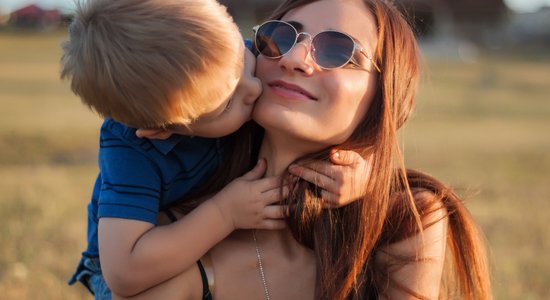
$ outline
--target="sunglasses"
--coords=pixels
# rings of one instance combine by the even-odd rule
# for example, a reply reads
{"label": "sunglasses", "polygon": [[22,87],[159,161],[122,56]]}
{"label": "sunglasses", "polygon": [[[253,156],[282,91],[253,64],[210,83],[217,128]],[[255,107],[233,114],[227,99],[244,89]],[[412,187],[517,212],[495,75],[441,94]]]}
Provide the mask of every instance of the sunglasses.
{"label": "sunglasses", "polygon": [[267,58],[276,59],[281,57],[288,53],[296,44],[302,42],[298,39],[303,35],[310,40],[310,52],[313,59],[320,68],[327,70],[334,70],[345,66],[350,63],[363,70],[370,71],[362,67],[354,58],[355,54],[358,52],[364,55],[380,73],[380,69],[374,61],[372,57],[350,36],[342,32],[330,30],[320,32],[313,36],[305,32],[299,32],[292,24],[278,20],[272,20],[253,27],[255,35],[255,46],[258,52]]}

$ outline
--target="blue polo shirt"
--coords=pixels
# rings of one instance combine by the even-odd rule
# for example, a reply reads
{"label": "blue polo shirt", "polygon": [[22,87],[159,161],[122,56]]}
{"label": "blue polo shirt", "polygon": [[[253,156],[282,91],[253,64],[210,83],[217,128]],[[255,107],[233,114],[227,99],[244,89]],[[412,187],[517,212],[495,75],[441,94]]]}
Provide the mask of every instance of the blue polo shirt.
{"label": "blue polo shirt", "polygon": [[101,127],[99,157],[99,167],[100,171],[95,184],[91,200],[88,206],[88,247],[82,256],[87,257],[95,257],[99,256],[97,235],[99,218],[110,217],[144,221],[155,224],[160,208],[180,200],[193,189],[206,180],[221,163],[224,141],[228,138],[218,139],[174,135],[166,140],[153,140],[138,138],[135,134],[135,130],[111,119],[106,119]]}

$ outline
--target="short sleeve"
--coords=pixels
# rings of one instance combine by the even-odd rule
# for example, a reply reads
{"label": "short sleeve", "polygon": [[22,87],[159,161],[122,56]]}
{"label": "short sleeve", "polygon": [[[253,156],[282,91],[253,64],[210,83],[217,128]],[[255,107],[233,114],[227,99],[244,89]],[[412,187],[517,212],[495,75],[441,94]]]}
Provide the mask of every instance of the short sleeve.
{"label": "short sleeve", "polygon": [[155,224],[160,204],[162,193],[161,174],[159,168],[143,152],[115,136],[110,136],[102,132],[99,154],[99,165],[102,179],[98,202],[98,218],[109,217],[138,220]]}

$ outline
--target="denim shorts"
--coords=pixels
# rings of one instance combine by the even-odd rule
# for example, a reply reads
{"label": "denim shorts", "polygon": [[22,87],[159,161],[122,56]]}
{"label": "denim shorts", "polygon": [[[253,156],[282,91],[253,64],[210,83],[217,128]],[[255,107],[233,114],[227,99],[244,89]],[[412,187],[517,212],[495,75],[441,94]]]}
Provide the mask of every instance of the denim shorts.
{"label": "denim shorts", "polygon": [[111,300],[112,296],[111,292],[106,283],[102,275],[102,273],[99,258],[97,257],[89,257],[83,256],[77,268],[77,270],[68,283],[71,285],[78,281],[82,283],[93,295],[94,293],[95,300]]}

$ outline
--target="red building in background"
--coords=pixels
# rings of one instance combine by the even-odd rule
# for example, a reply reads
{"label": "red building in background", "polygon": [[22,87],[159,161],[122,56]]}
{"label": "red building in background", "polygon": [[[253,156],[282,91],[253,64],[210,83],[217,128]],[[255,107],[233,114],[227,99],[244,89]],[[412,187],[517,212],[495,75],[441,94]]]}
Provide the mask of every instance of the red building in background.
{"label": "red building in background", "polygon": [[45,30],[55,28],[59,26],[61,22],[61,15],[60,11],[56,9],[50,10],[46,10],[38,6],[33,4],[34,5],[29,5],[19,9],[11,13],[9,24],[12,26],[17,27],[37,29],[43,29]]}

